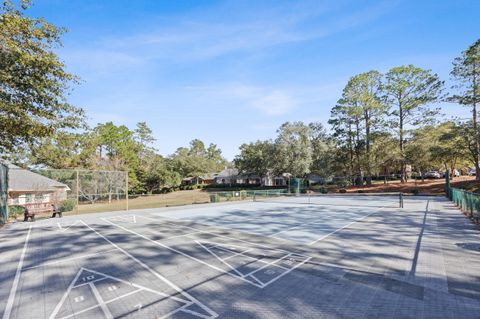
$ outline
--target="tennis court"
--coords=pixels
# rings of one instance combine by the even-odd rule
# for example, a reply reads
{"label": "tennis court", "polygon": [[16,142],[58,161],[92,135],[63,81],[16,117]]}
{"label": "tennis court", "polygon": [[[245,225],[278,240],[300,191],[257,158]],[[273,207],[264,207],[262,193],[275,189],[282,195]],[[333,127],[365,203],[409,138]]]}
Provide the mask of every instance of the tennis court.
{"label": "tennis court", "polygon": [[1,230],[0,307],[2,318],[275,318],[477,318],[480,308],[479,251],[468,245],[478,242],[478,229],[465,226],[465,219],[451,203],[442,198],[413,197],[404,199],[404,207],[400,209],[399,196],[365,196],[282,196],[256,199],[251,201],[84,215],[9,225]]}

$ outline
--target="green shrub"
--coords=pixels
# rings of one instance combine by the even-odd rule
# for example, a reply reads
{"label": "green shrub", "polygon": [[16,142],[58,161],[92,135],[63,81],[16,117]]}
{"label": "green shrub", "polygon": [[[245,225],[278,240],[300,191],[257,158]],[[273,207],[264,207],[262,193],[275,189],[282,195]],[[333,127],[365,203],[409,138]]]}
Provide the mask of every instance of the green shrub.
{"label": "green shrub", "polygon": [[17,219],[18,216],[23,214],[24,212],[24,207],[22,206],[16,205],[12,205],[8,207],[9,213],[9,217],[13,219]]}
{"label": "green shrub", "polygon": [[318,186],[317,191],[322,194],[326,194],[328,193],[328,189],[322,186],[323,187],[319,187]]}
{"label": "green shrub", "polygon": [[60,204],[60,211],[63,212],[67,212],[71,211],[75,208],[76,204],[75,200],[71,199],[66,199],[68,200],[63,200]]}

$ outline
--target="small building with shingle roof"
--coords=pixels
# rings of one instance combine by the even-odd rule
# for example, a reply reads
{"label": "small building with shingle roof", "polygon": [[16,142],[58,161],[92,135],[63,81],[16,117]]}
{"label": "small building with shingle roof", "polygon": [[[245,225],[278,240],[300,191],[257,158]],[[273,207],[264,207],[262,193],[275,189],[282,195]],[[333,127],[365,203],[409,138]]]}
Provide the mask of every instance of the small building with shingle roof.
{"label": "small building with shingle roof", "polygon": [[39,174],[17,166],[7,162],[5,163],[8,167],[8,204],[25,206],[36,211],[41,210],[49,210],[52,204],[58,205],[61,201],[67,199],[67,193],[70,189],[67,185]]}

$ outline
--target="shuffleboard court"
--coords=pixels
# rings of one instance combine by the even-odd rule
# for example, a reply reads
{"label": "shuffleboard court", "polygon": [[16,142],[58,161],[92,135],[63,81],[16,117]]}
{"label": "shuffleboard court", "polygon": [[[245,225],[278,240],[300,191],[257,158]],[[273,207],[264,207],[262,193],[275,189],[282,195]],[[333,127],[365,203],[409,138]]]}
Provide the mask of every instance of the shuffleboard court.
{"label": "shuffleboard court", "polygon": [[[159,213],[158,216],[179,219],[190,220],[199,223],[236,229],[242,231],[264,236],[296,241],[312,245],[339,230],[365,218],[373,214],[399,208],[400,204],[399,194],[383,196],[369,195],[348,195],[286,196],[286,194],[280,194],[275,197],[261,197],[252,202],[220,207],[218,209],[204,208],[191,209],[181,212],[175,211],[164,213]],[[420,210],[423,203],[419,202]]]}
{"label": "shuffleboard court", "polygon": [[373,318],[477,318],[480,311],[480,250],[475,248],[479,238],[478,229],[468,223],[452,204],[441,198],[414,197],[405,199],[404,208],[377,202],[365,203],[343,200],[337,203],[315,202],[299,203],[297,199],[277,198],[273,201],[238,202],[74,216],[8,225],[1,230],[0,249],[2,260],[0,271],[0,317],[4,319],[46,318]]}

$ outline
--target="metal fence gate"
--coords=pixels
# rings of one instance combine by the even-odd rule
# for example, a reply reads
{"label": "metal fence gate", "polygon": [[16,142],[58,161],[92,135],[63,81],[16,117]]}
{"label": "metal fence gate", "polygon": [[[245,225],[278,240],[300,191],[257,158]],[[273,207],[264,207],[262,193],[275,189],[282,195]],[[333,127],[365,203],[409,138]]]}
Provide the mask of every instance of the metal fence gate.
{"label": "metal fence gate", "polygon": [[8,218],[8,166],[5,165],[0,163],[0,224],[4,224],[7,222]]}

